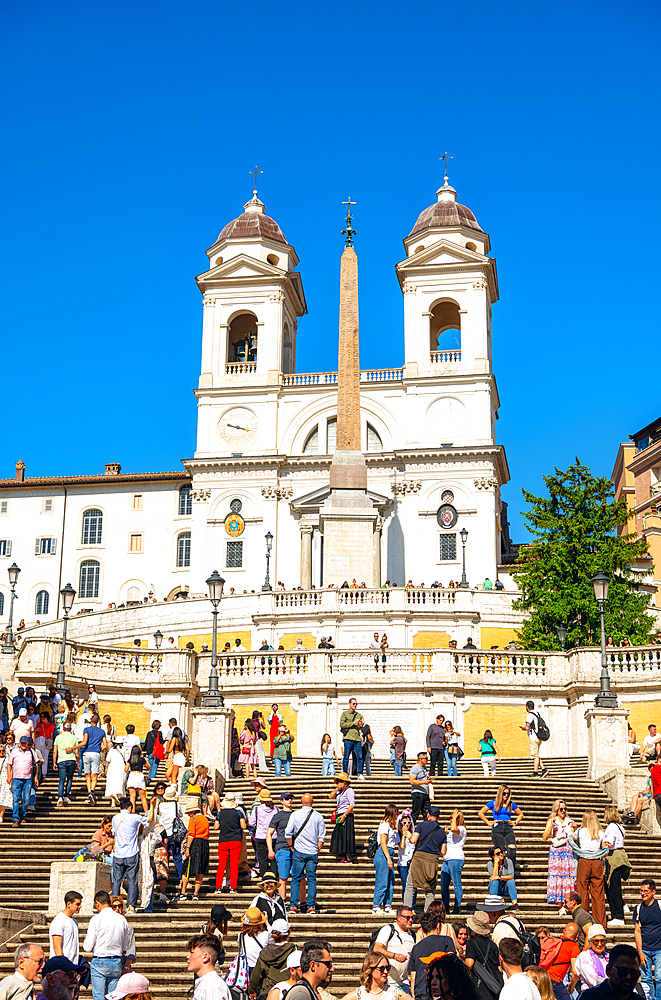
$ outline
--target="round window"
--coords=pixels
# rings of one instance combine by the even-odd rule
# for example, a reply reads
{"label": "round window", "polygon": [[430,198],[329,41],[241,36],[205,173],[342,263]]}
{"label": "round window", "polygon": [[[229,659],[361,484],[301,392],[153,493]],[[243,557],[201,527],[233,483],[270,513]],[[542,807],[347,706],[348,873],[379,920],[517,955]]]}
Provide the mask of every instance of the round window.
{"label": "round window", "polygon": [[447,504],[452,504],[454,500],[454,495],[452,490],[446,489],[441,493],[441,499],[442,503]]}
{"label": "round window", "polygon": [[230,503],[230,509],[232,513],[237,514],[242,510],[242,503],[240,500],[235,498]]}

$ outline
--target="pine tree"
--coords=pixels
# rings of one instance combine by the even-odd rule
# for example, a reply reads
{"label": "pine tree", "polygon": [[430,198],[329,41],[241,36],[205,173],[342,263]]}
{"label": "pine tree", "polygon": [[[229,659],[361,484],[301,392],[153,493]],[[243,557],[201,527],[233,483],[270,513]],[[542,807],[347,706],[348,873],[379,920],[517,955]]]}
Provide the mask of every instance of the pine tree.
{"label": "pine tree", "polygon": [[537,497],[523,489],[523,495],[531,509],[522,513],[535,540],[519,549],[519,566],[513,574],[521,594],[513,606],[528,613],[518,638],[526,648],[544,650],[561,649],[555,629],[562,624],[567,630],[566,647],[600,643],[600,619],[591,579],[600,568],[610,575],[605,618],[606,632],[616,643],[626,636],[634,645],[648,642],[653,622],[647,612],[649,594],[641,590],[637,575],[631,568],[648,550],[647,542],[630,533],[616,534],[617,528],[627,524],[629,513],[626,498],[615,500],[612,480],[595,476],[577,459],[565,472],[555,468],[555,475],[543,477],[549,497]]}

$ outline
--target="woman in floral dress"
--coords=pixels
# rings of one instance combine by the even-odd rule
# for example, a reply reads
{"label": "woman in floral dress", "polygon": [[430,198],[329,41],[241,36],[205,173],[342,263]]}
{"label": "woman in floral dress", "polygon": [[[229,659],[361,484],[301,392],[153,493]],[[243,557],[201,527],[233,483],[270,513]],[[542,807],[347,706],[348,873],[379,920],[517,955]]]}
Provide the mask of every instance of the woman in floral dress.
{"label": "woman in floral dress", "polygon": [[239,763],[244,767],[244,772],[246,780],[250,780],[250,770],[252,767],[253,779],[258,778],[258,759],[256,746],[257,736],[251,719],[247,719],[243,729],[239,736],[239,740],[241,748],[239,759]]}
{"label": "woman in floral dress", "polygon": [[541,839],[551,842],[548,865],[547,890],[547,902],[564,905],[565,895],[576,888],[576,871],[572,851],[568,842],[568,838],[576,828],[576,824],[572,822],[568,815],[565,801],[557,798],[554,802]]}

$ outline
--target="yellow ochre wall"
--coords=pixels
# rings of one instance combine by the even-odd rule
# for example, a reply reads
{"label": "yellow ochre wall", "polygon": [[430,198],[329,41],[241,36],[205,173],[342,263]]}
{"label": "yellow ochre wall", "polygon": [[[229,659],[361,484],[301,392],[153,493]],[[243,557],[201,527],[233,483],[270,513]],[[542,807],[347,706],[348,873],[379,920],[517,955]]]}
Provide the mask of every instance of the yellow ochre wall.
{"label": "yellow ochre wall", "polygon": [[[479,758],[480,754],[478,742],[483,736],[486,729],[490,729],[502,758],[528,757],[529,749],[527,734],[518,727],[525,723],[525,709],[523,705],[493,705],[480,704],[472,706],[463,716],[464,734],[464,755],[469,758]],[[457,727],[461,726],[460,719],[456,719]]]}
{"label": "yellow ochre wall", "polygon": [[317,648],[317,640],[313,634],[306,632],[297,632],[295,633],[287,633],[281,636],[278,641],[278,645],[284,646],[285,650],[292,650],[296,645],[297,639],[301,638],[306,649],[313,650]]}
{"label": "yellow ochre wall", "polygon": [[[220,655],[226,642],[229,642],[233,648],[238,637],[247,651],[251,650],[251,631],[234,631],[232,632],[219,632],[217,636],[217,650]],[[189,642],[193,643],[195,651],[199,653],[201,650],[202,643],[207,643],[210,650],[212,645],[212,633],[204,634],[183,635],[178,637],[178,648],[185,648]]]}
{"label": "yellow ochre wall", "polygon": [[[135,725],[135,733],[140,739],[144,739],[151,726],[150,713],[140,704],[126,702],[108,701],[101,699],[99,705],[101,720],[106,713],[111,716],[112,723],[115,727],[118,736],[125,736],[125,727],[129,724]],[[160,719],[164,731],[167,727],[167,719]]]}
{"label": "yellow ochre wall", "polygon": [[500,649],[504,649],[507,644],[512,641],[517,641],[517,637],[516,630],[511,628],[491,627],[481,627],[481,647],[484,651],[490,649],[492,645],[496,645]]}
{"label": "yellow ochre wall", "polygon": [[[644,737],[648,735],[648,725],[654,723],[660,731],[661,729],[661,702],[657,701],[637,702],[633,702],[622,699],[622,707],[629,710],[628,722],[636,733],[637,738],[641,748]],[[614,682],[614,687],[618,685],[615,677]]]}
{"label": "yellow ochre wall", "polygon": [[450,637],[446,632],[442,631],[435,632],[433,631],[422,631],[417,633],[413,637],[413,648],[420,649],[449,648]]}

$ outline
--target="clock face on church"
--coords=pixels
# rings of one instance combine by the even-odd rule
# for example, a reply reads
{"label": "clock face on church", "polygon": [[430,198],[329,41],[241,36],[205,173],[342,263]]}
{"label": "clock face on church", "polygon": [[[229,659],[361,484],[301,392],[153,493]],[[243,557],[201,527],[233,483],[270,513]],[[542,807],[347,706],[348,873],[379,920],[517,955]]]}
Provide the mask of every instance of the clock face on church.
{"label": "clock face on church", "polygon": [[220,419],[218,425],[218,435],[221,440],[231,447],[248,445],[256,438],[259,426],[257,417],[250,409],[242,407],[233,407],[225,412]]}

